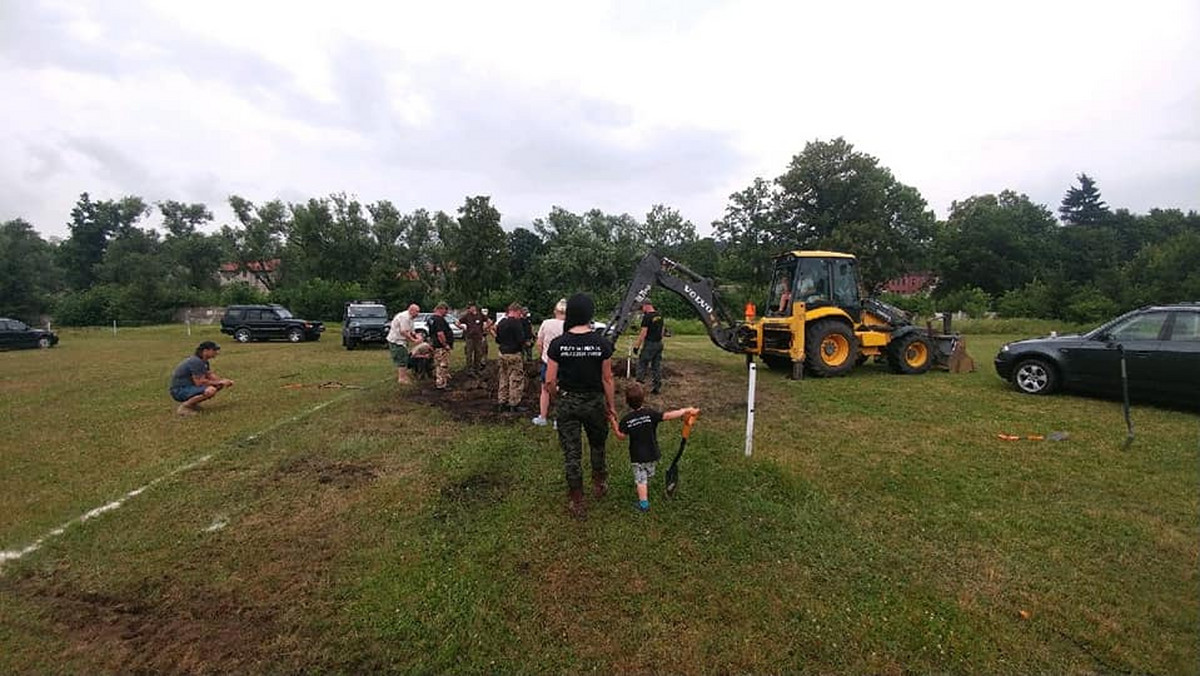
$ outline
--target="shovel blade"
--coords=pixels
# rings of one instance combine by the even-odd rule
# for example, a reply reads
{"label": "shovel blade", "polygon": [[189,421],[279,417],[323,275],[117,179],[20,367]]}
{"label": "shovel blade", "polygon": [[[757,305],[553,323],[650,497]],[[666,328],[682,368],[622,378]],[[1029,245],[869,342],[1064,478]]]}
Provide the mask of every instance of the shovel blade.
{"label": "shovel blade", "polygon": [[679,474],[677,465],[673,464],[669,469],[666,476],[666,493],[668,497],[673,496],[678,485]]}

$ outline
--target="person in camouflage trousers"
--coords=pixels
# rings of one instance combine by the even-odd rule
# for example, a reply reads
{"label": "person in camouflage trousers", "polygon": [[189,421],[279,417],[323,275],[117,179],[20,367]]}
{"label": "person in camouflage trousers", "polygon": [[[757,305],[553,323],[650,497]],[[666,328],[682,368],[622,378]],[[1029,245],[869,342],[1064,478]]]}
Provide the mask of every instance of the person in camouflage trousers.
{"label": "person in camouflage trousers", "polygon": [[519,320],[521,308],[518,304],[514,303],[508,307],[506,316],[498,325],[496,332],[496,340],[499,351],[499,362],[497,404],[499,410],[507,412],[518,412],[524,410],[520,405],[525,386],[524,361],[522,357],[522,350],[524,342],[524,332]]}
{"label": "person in camouflage trousers", "polygon": [[429,340],[434,350],[435,383],[436,389],[443,390],[448,388],[450,374],[449,363],[454,338],[451,327],[445,317],[449,308],[445,302],[437,304],[428,326]]}
{"label": "person in camouflage trousers", "polygon": [[602,498],[608,490],[605,447],[608,433],[608,419],[615,420],[614,387],[611,367],[612,343],[591,330],[590,325],[594,312],[594,303],[589,295],[577,293],[567,301],[564,333],[550,342],[545,386],[552,396],[558,395],[558,435],[564,458],[564,467],[568,488],[568,511],[577,519],[587,518],[583,499],[582,432],[586,432],[589,446],[594,499]]}

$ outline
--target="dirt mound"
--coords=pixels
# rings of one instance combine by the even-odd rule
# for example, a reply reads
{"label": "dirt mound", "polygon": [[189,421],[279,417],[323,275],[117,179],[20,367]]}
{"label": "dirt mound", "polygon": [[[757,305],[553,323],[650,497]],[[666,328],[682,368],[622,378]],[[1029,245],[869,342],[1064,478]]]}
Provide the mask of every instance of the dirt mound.
{"label": "dirt mound", "polygon": [[344,489],[354,487],[374,480],[378,477],[374,468],[368,464],[336,461],[314,456],[307,456],[287,461],[277,468],[275,476],[302,475],[315,477],[317,482]]}
{"label": "dirt mound", "polygon": [[[448,390],[437,390],[432,380],[418,380],[418,399],[426,405],[443,409],[454,419],[471,422],[489,423],[528,419],[537,414],[541,387],[538,361],[524,362],[525,385],[521,403],[529,411],[518,413],[502,413],[497,411],[496,398],[498,387],[498,362],[492,358],[477,375],[464,370],[452,372]],[[704,363],[672,360],[663,364],[663,392],[659,395],[652,395],[648,401],[651,406],[666,409],[687,406],[698,406],[713,412],[745,405],[745,380],[728,379],[725,374]],[[618,412],[624,410],[623,390],[628,381],[624,359],[613,361]]]}

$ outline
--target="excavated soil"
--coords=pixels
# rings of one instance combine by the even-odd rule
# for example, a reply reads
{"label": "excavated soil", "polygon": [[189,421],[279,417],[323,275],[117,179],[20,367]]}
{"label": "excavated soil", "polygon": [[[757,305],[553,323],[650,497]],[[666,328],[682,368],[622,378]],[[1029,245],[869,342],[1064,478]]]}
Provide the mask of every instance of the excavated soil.
{"label": "excavated soil", "polygon": [[[438,391],[432,379],[418,381],[418,399],[426,405],[439,408],[456,420],[478,423],[502,422],[520,419],[527,420],[537,414],[541,384],[539,378],[539,361],[524,362],[525,384],[521,405],[529,410],[518,413],[503,413],[496,410],[498,361],[489,360],[480,374],[471,374],[464,369],[452,372],[448,389]],[[661,394],[649,396],[648,405],[664,410],[689,406],[697,406],[713,413],[745,405],[745,382],[729,378],[727,373],[705,363],[665,359],[663,365],[663,385]],[[627,383],[633,380],[626,377],[625,360],[613,361],[618,412],[625,410],[623,391]],[[636,361],[631,371],[636,371]]]}

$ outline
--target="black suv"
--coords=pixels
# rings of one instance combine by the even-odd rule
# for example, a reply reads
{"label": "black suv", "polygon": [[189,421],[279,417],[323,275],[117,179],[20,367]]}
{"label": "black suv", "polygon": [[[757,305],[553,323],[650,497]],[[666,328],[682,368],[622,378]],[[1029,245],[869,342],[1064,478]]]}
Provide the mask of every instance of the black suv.
{"label": "black suv", "polygon": [[33,348],[48,348],[57,344],[59,339],[56,334],[50,331],[32,328],[20,321],[12,319],[0,318],[0,349]]}
{"label": "black suv", "polygon": [[319,340],[324,327],[322,322],[295,318],[286,308],[276,304],[268,305],[236,305],[228,306],[221,320],[221,332],[233,336],[236,341],[244,343],[257,340],[285,339],[294,343],[309,340]]}
{"label": "black suv", "polygon": [[348,350],[354,350],[359,344],[370,343],[386,343],[387,336],[390,326],[389,316],[386,306],[377,301],[363,301],[357,300],[346,303],[342,329],[342,344]]}
{"label": "black suv", "polygon": [[1107,397],[1122,398],[1124,372],[1131,401],[1156,401],[1200,410],[1200,302],[1179,304],[1143,307],[1118,317],[1085,334],[1060,335],[1017,341],[1003,345],[994,361],[997,374],[1025,394],[1043,395],[1062,389],[1096,394]]}

